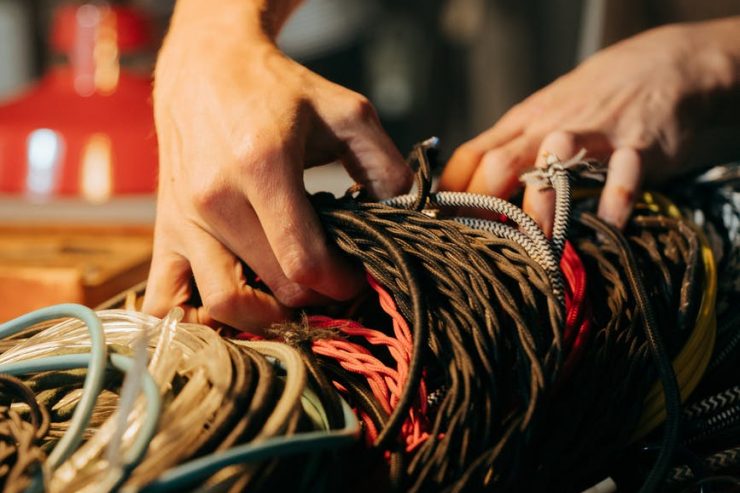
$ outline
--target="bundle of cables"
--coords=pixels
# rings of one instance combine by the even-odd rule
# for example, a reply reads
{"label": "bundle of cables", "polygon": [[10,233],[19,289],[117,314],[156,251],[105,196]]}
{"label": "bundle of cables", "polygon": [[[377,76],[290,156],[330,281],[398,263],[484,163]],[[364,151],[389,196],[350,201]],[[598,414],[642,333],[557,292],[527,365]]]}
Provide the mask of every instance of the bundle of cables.
{"label": "bundle of cables", "polygon": [[[496,491],[548,490],[569,492],[597,479],[620,451],[668,417],[661,452],[645,482],[644,491],[654,491],[669,466],[678,436],[681,398],[695,387],[713,347],[711,313],[714,301],[711,291],[698,295],[697,283],[713,268],[702,263],[696,233],[677,219],[636,216],[630,227],[639,230],[630,240],[589,213],[577,212],[578,228],[571,236],[578,248],[566,242],[570,212],[570,173],[579,169],[594,173],[578,156],[565,164],[553,160],[547,170],[534,175],[556,189],[557,202],[553,238],[550,242],[519,208],[493,198],[445,192],[429,194],[425,157],[421,146],[416,149],[420,181],[417,195],[397,198],[382,204],[345,199],[343,204],[317,197],[318,209],[330,233],[345,252],[360,259],[373,277],[391,290],[405,319],[418,322],[417,307],[423,303],[429,333],[414,332],[414,341],[427,337],[426,352],[414,356],[424,361],[425,378],[441,404],[429,416],[431,423],[425,443],[409,454],[402,474],[404,490],[416,491],[492,489]],[[503,216],[502,221],[489,221],[457,216],[440,221],[445,207],[485,210]],[[416,398],[416,382],[411,373],[407,391]],[[670,363],[681,365],[678,383]],[[375,444],[393,448],[381,434]],[[438,217],[428,217],[430,207]]]}
{"label": "bundle of cables", "polygon": [[[125,490],[172,491],[209,481],[224,486],[224,482],[248,481],[255,486],[272,484],[273,473],[284,464],[264,459],[275,459],[283,455],[335,449],[354,443],[359,430],[355,415],[336,393],[327,394],[323,388],[315,392],[306,377],[306,368],[298,352],[286,345],[269,342],[228,342],[208,327],[178,323],[181,312],[178,308],[162,321],[137,312],[114,310],[95,313],[78,305],[60,305],[3,325],[5,337],[31,324],[31,328],[12,340],[15,344],[0,356],[0,373],[23,376],[23,382],[8,376],[3,385],[24,398],[25,407],[10,411],[21,418],[30,412],[30,423],[18,430],[30,438],[19,441],[11,474],[3,487],[12,491],[98,491]],[[312,475],[309,468],[288,484],[304,485],[298,489],[308,490],[316,481],[327,481],[327,471],[314,465]],[[236,477],[228,475],[227,465],[249,463],[257,465]],[[76,317],[40,330],[33,322],[62,316]],[[81,389],[70,381],[80,378],[67,370],[88,366]],[[108,372],[113,369],[127,372],[123,384]],[[327,398],[338,410],[329,423]],[[61,437],[46,432],[51,427],[65,430]],[[76,406],[71,418],[58,409]],[[8,479],[22,474],[27,481],[23,484]],[[106,389],[115,395],[113,399],[102,399]]]}
{"label": "bundle of cables", "polygon": [[740,320],[736,306],[740,298],[740,166],[736,164],[718,166],[680,183],[676,188],[678,192],[676,198],[683,214],[699,228],[705,241],[705,250],[711,249],[717,264],[716,343],[705,375],[684,408],[682,415],[684,427],[678,451],[678,465],[670,471],[668,481],[672,491],[736,491],[740,486],[740,446],[740,406],[738,402],[740,387]]}
{"label": "bundle of cables", "polygon": [[[524,178],[555,189],[557,204],[552,240],[517,205],[491,197],[449,192],[432,193],[427,149],[435,144],[432,139],[416,146],[409,161],[417,170],[417,193],[375,203],[355,189],[340,199],[322,193],[311,197],[330,237],[347,254],[363,264],[371,290],[349,304],[304,314],[300,319],[267,328],[264,338],[180,322],[181,311],[175,308],[163,321],[132,310],[136,296],[128,293],[99,312],[70,305],[52,307],[0,325],[0,399],[4,490],[13,491],[284,491],[581,491],[609,476],[623,491],[653,491],[703,480],[740,458],[736,441],[719,450],[689,451],[740,419],[737,386],[714,389],[706,372],[723,353],[715,349],[716,325],[733,316],[733,310],[714,311],[717,295],[732,305],[731,282],[719,282],[707,222],[696,226],[662,195],[645,194],[623,233],[594,217],[592,196],[572,201],[571,185],[589,183],[600,171],[580,155],[564,163],[551,156],[546,169],[532,171]],[[728,266],[738,251],[724,244],[721,249]]]}

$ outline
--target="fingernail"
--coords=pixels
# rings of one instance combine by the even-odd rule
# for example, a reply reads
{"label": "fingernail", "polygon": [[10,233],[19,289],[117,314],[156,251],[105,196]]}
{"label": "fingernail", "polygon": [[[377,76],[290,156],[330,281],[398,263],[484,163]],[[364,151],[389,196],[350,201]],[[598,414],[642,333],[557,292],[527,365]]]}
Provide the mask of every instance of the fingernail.
{"label": "fingernail", "polygon": [[606,222],[614,226],[619,229],[623,229],[627,219],[626,208],[623,206],[617,206],[613,204],[607,204],[602,201],[599,206],[597,213],[598,216]]}

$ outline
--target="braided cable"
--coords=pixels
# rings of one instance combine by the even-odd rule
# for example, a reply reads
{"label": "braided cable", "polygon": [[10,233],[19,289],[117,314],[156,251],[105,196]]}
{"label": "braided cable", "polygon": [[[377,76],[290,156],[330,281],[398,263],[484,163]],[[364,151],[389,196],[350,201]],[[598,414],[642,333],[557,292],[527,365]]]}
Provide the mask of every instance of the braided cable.
{"label": "braided cable", "polygon": [[[703,459],[703,464],[706,469],[713,472],[723,471],[736,466],[740,463],[740,447],[734,447],[714,453]],[[695,479],[695,474],[689,466],[683,465],[672,469],[668,476],[669,483],[680,483]]]}
{"label": "braided cable", "polygon": [[[14,493],[24,491],[32,482],[32,478],[40,469],[42,462],[47,458],[41,447],[42,441],[49,431],[50,423],[50,417],[47,408],[39,402],[33,392],[24,382],[13,376],[6,374],[0,374],[0,396],[5,402],[8,398],[8,405],[0,406],[0,473],[0,486],[4,492]],[[27,413],[12,408],[9,401],[14,398],[24,403],[28,409]],[[30,421],[23,419],[28,414]]]}
{"label": "braided cable", "polygon": [[[400,313],[412,323],[419,319],[411,313],[408,294],[419,288],[408,284],[398,270],[399,263],[387,255],[399,248],[418,275],[427,295],[436,301],[421,318],[429,325],[428,339],[422,343],[432,350],[426,371],[443,381],[447,389],[431,424],[428,438],[418,446],[407,467],[411,491],[439,488],[460,478],[460,473],[473,466],[466,478],[481,478],[479,472],[491,465],[488,461],[511,460],[511,452],[529,439],[526,431],[536,419],[541,395],[554,378],[560,365],[563,312],[546,272],[518,243],[466,227],[450,220],[436,220],[416,211],[344,199],[338,201],[315,196],[318,211],[330,235],[344,251],[359,258],[374,278],[393,293]],[[498,379],[499,370],[511,372],[512,365],[516,368],[514,380]],[[510,420],[497,422],[509,413],[516,415],[516,426],[509,431]],[[357,218],[354,223],[337,221],[350,215]],[[415,330],[412,339],[415,345],[420,341]],[[412,361],[419,361],[418,351],[414,350]],[[471,409],[480,410],[471,421]],[[382,234],[386,240],[381,244],[376,234]],[[513,351],[504,352],[503,347],[510,347]],[[543,319],[540,315],[543,311],[549,315]],[[418,387],[412,387],[416,399]],[[376,228],[370,237],[367,230]],[[491,449],[504,452],[490,454]]]}
{"label": "braided cable", "polygon": [[561,259],[567,238],[571,216],[571,208],[572,196],[570,179],[569,174],[564,167],[562,170],[558,164],[552,180],[556,200],[552,239],[553,250],[556,259]]}
{"label": "braided cable", "polygon": [[547,271],[552,274],[553,281],[559,280],[556,274],[558,271],[558,267],[553,258],[546,251],[542,251],[530,238],[518,230],[504,223],[479,218],[469,217],[455,217],[451,219],[470,228],[489,232],[495,236],[513,241],[521,245],[529,255]]}
{"label": "braided cable", "polygon": [[[538,251],[543,258],[542,263],[547,266],[552,288],[560,302],[564,306],[564,297],[562,275],[557,267],[558,261],[549,242],[536,222],[516,205],[495,197],[468,193],[443,191],[430,194],[429,199],[429,205],[444,207],[459,207],[470,208],[502,214],[516,223],[522,231],[522,235],[513,236],[507,232],[505,238],[516,241],[526,237],[534,244],[534,248],[528,243],[521,246],[532,251]],[[382,202],[389,206],[399,208],[411,208],[415,202],[415,197],[411,195],[402,195]]]}
{"label": "braided cable", "polygon": [[673,455],[678,442],[681,415],[680,411],[681,399],[677,380],[660,334],[658,330],[655,314],[651,301],[647,296],[639,274],[633,254],[625,239],[617,229],[589,213],[584,213],[580,215],[583,224],[606,236],[617,246],[625,267],[630,287],[640,308],[640,314],[649,348],[656,367],[658,371],[663,389],[667,414],[662,445],[656,461],[642,486],[640,491],[646,493],[656,491],[668,472]]}

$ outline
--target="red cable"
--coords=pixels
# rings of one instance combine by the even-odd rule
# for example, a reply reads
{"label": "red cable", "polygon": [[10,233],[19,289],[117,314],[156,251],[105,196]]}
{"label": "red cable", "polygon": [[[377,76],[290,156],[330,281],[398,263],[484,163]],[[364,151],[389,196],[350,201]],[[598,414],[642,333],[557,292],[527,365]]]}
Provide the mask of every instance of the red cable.
{"label": "red cable", "polygon": [[[391,295],[368,273],[368,282],[378,295],[381,308],[391,317],[395,338],[377,330],[367,328],[352,320],[333,319],[323,316],[311,316],[308,320],[310,327],[335,329],[349,336],[361,338],[371,346],[385,346],[396,364],[396,369],[390,368],[372,354],[365,346],[342,339],[318,339],[313,342],[313,350],[318,354],[335,359],[346,370],[362,375],[366,378],[373,394],[385,411],[390,414],[399,401],[407,380],[413,349],[412,335],[407,322],[399,312]],[[427,403],[426,386],[422,380],[417,401],[411,409],[401,431],[405,441],[407,451],[411,451],[423,442],[428,436],[426,432],[427,422],[425,418]]]}
{"label": "red cable", "polygon": [[583,351],[591,329],[591,312],[587,297],[587,281],[585,268],[577,252],[570,242],[566,242],[560,265],[567,285],[566,294],[566,318],[563,339],[566,358],[560,380],[568,377],[582,357]]}
{"label": "red cable", "polygon": [[[377,294],[381,309],[392,318],[393,336],[366,327],[352,320],[336,319],[320,315],[308,316],[308,324],[312,328],[334,329],[345,335],[361,339],[367,346],[341,338],[320,338],[312,341],[312,349],[316,354],[335,359],[345,370],[361,375],[366,378],[371,391],[380,405],[387,414],[391,414],[400,399],[407,380],[413,349],[412,333],[407,322],[399,312],[392,297],[369,273],[367,279],[370,285]],[[428,436],[426,431],[428,424],[426,417],[427,405],[426,386],[422,378],[420,385],[418,398],[401,430],[408,453],[420,445]],[[367,441],[371,444],[378,435],[378,431],[369,416],[359,411],[358,415],[365,425]],[[371,352],[369,346],[387,349],[395,364],[395,368],[390,368]],[[261,337],[245,332],[240,332],[233,335],[240,339],[261,339]],[[337,382],[333,382],[336,388],[343,393],[347,391]]]}

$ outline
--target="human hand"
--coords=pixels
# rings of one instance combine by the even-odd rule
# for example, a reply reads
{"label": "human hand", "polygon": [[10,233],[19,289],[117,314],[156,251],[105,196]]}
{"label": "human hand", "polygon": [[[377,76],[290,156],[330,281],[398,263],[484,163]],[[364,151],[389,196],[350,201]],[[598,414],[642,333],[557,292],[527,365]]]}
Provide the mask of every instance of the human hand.
{"label": "human hand", "polygon": [[[597,211],[601,217],[621,228],[627,221],[643,177],[652,181],[669,178],[686,170],[686,155],[700,129],[706,125],[715,109],[709,103],[712,94],[725,90],[737,82],[730,59],[717,38],[720,30],[701,25],[673,25],[652,30],[612,46],[594,55],[572,71],[513,107],[493,127],[459,147],[444,170],[440,185],[442,189],[490,194],[506,198],[519,187],[519,174],[533,165],[540,167],[545,165],[546,152],[554,154],[563,161],[574,156],[582,147],[588,151],[587,157],[608,162],[608,174]],[[524,207],[540,224],[547,234],[551,234],[554,210],[553,190],[540,190],[530,186],[525,190]],[[723,32],[730,44],[732,28],[728,26]]]}
{"label": "human hand", "polygon": [[[319,221],[308,200],[303,184],[303,168],[341,159],[351,176],[377,197],[388,197],[407,189],[413,177],[400,154],[382,128],[372,107],[363,96],[327,81],[284,56],[269,37],[255,36],[248,30],[226,33],[234,19],[183,19],[183,15],[174,21],[157,63],[154,92],[155,119],[160,149],[160,181],[153,258],[143,310],[161,316],[172,306],[185,304],[191,297],[191,276],[195,279],[203,307],[185,306],[188,319],[209,324],[217,322],[241,329],[258,329],[287,316],[290,308],[334,299],[345,300],[358,293],[364,278],[327,241]],[[241,261],[245,262],[271,290],[272,295],[254,289],[246,284]]]}

